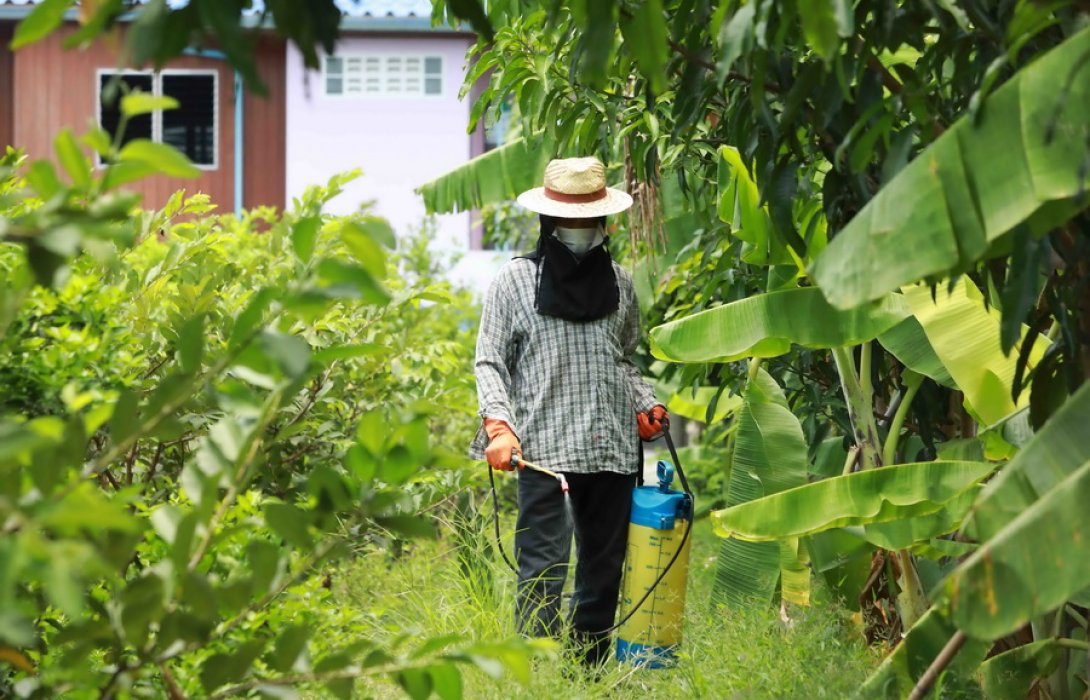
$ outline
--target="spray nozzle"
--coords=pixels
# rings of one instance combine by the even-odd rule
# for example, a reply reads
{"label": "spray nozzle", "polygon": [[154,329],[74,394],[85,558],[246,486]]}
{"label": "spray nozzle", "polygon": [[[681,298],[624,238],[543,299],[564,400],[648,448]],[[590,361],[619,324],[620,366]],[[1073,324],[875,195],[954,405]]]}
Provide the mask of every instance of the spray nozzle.
{"label": "spray nozzle", "polygon": [[554,478],[558,480],[561,490],[564,494],[568,494],[570,490],[569,484],[563,474],[559,473],[524,460],[519,454],[512,452],[510,464],[515,467],[523,466],[521,467],[529,468]]}

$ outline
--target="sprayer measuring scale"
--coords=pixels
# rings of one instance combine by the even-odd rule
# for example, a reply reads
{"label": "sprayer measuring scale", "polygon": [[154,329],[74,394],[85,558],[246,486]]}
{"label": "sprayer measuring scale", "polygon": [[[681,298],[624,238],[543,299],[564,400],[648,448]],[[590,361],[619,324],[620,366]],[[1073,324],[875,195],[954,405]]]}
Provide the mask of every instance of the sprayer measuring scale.
{"label": "sprayer measuring scale", "polygon": [[[691,530],[695,504],[666,423],[663,434],[674,462],[659,461],[656,470],[659,483],[655,485],[639,485],[633,490],[628,539],[621,590],[621,620],[612,626],[594,634],[605,634],[619,629],[616,650],[618,660],[652,668],[662,668],[673,664],[681,641]],[[569,486],[564,475],[526,461],[516,453],[511,456],[511,466],[529,468],[557,479],[566,499],[569,494]],[[518,573],[500,544],[498,506],[492,471],[488,470],[492,488],[497,543],[508,566]],[[671,489],[675,464],[684,491]]]}

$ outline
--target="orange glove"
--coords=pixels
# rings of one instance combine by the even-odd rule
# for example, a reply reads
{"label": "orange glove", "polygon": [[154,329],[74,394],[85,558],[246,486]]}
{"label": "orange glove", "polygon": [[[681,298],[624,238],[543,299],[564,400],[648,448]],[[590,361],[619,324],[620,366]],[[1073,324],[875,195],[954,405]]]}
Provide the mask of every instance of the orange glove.
{"label": "orange glove", "polygon": [[485,452],[485,457],[492,469],[507,471],[511,471],[515,468],[511,464],[512,453],[521,454],[520,443],[508,424],[503,420],[487,418],[484,421],[484,429],[490,440]]}
{"label": "orange glove", "polygon": [[661,435],[665,427],[663,424],[664,419],[668,421],[668,415],[664,406],[660,405],[656,405],[649,412],[637,412],[638,433],[642,441],[650,441],[655,439]]}

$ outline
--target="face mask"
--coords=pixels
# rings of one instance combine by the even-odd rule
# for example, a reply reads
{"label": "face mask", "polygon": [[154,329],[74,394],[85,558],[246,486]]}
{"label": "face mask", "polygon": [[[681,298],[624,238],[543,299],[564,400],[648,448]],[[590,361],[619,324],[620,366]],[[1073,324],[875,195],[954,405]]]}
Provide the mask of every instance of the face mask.
{"label": "face mask", "polygon": [[557,226],[555,230],[556,237],[574,254],[578,257],[582,257],[589,250],[599,244],[605,239],[600,227],[572,229]]}

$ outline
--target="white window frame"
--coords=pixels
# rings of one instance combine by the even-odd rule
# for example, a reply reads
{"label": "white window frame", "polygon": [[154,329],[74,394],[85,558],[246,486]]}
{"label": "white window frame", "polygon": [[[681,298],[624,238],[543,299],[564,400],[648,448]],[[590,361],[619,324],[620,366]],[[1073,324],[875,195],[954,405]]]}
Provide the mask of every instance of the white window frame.
{"label": "white window frame", "polygon": [[[431,100],[443,98],[446,90],[444,71],[444,57],[438,54],[417,52],[411,53],[394,52],[362,51],[338,51],[332,55],[323,55],[320,72],[321,93],[324,98],[334,100],[383,100],[404,99],[411,100],[424,99]],[[362,60],[375,59],[382,61],[381,88],[380,92],[368,92],[364,90],[358,93],[347,93],[347,75],[343,68],[349,58]],[[402,60],[417,59],[421,64],[419,92],[389,92],[386,88],[386,65],[389,58],[397,58]],[[342,71],[340,75],[342,82],[342,92],[338,94],[328,93],[328,62],[330,58],[340,59],[342,63]],[[438,78],[440,82],[439,92],[432,94],[425,92],[429,75],[426,70],[427,59],[435,59],[439,61],[439,70],[437,74],[430,74],[432,78]]]}
{"label": "white window frame", "polygon": [[[101,92],[103,77],[119,74],[126,75],[143,75],[152,77],[152,95],[162,96],[162,76],[167,75],[211,75],[213,79],[213,159],[211,164],[192,163],[199,169],[209,171],[219,170],[220,161],[220,124],[219,73],[216,69],[191,69],[171,68],[158,71],[126,69],[98,68],[96,72],[95,95],[95,122],[101,129],[102,96]],[[151,140],[157,143],[162,143],[162,120],[163,110],[154,110],[151,114]],[[104,166],[100,156],[96,154],[95,165],[100,168]]]}

